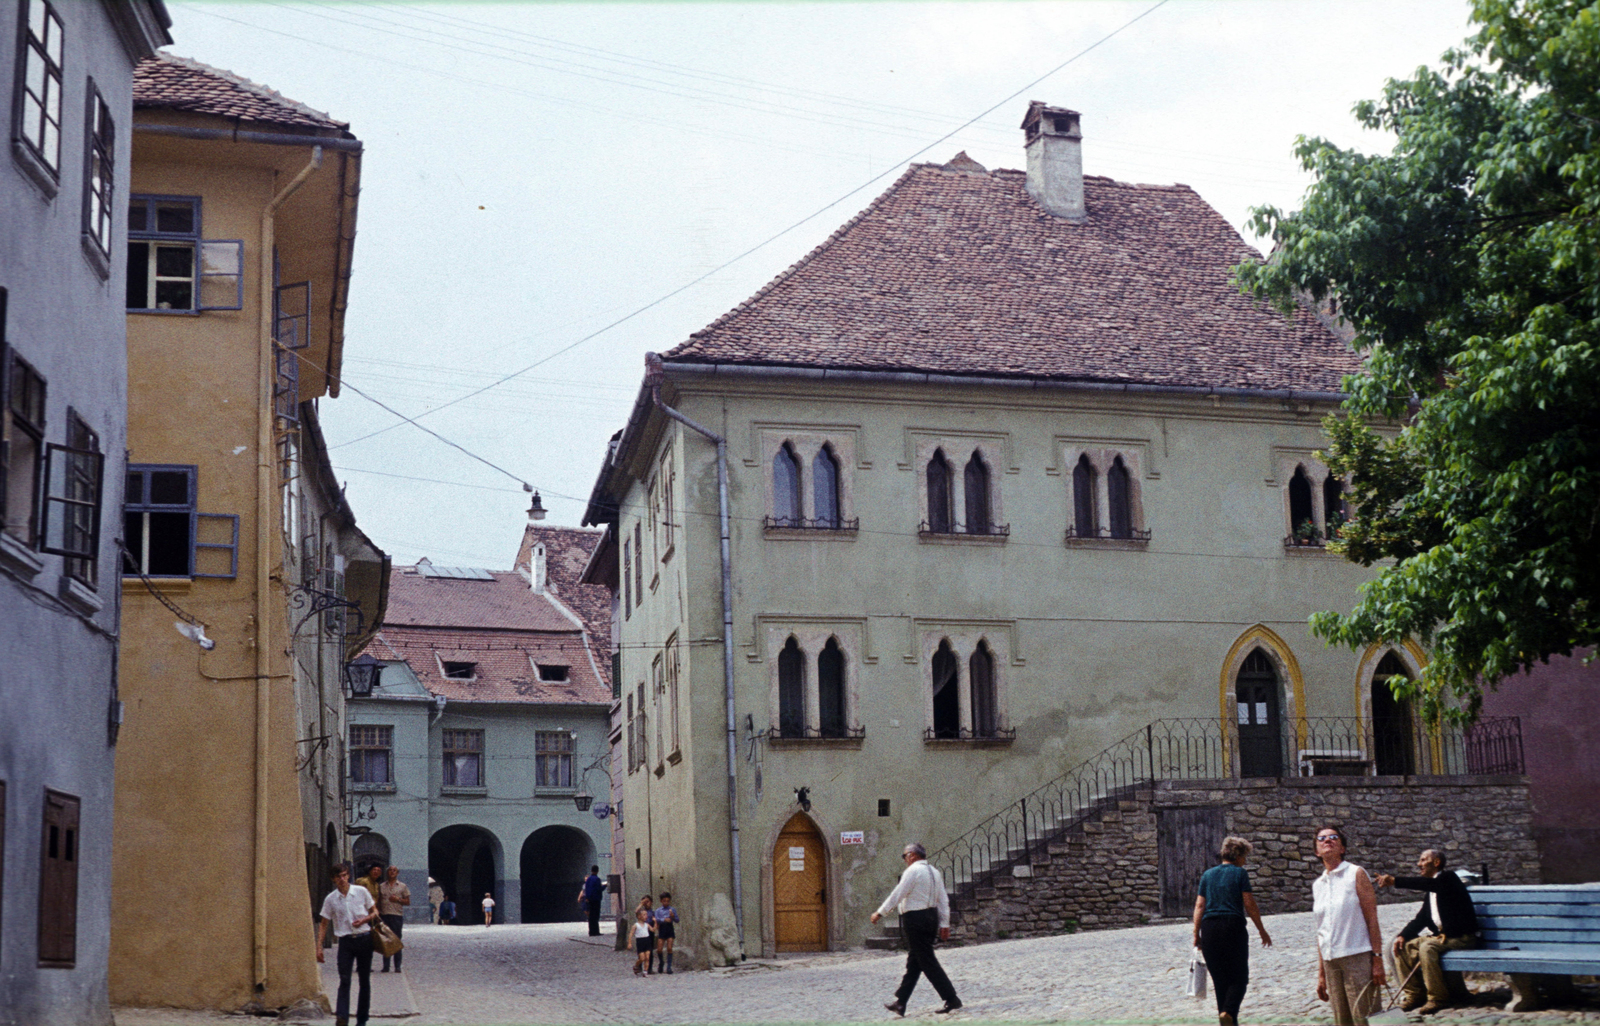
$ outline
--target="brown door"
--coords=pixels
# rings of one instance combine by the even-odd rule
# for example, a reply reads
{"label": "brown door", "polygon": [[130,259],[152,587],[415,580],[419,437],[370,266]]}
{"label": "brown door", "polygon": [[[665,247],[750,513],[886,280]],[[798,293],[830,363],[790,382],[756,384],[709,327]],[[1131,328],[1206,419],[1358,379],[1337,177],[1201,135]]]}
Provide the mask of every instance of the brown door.
{"label": "brown door", "polygon": [[775,943],[777,952],[827,950],[827,908],[825,852],[821,837],[809,819],[798,813],[785,825],[773,852]]}
{"label": "brown door", "polygon": [[1192,914],[1199,877],[1218,862],[1218,853],[1226,833],[1225,810],[1221,808],[1162,809],[1158,815],[1158,840],[1161,910],[1162,917],[1186,917]]}

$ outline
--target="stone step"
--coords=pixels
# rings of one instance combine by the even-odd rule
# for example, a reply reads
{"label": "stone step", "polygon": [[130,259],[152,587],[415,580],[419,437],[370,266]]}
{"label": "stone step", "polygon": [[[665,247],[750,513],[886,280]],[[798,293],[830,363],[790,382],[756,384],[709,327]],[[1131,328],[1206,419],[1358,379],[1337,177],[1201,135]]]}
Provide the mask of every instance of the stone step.
{"label": "stone step", "polygon": [[1117,804],[1119,811],[1126,812],[1137,812],[1142,811],[1142,804],[1137,801],[1131,801],[1119,800]]}
{"label": "stone step", "polygon": [[871,950],[895,950],[904,947],[899,937],[875,936],[869,936],[864,939],[864,948]]}

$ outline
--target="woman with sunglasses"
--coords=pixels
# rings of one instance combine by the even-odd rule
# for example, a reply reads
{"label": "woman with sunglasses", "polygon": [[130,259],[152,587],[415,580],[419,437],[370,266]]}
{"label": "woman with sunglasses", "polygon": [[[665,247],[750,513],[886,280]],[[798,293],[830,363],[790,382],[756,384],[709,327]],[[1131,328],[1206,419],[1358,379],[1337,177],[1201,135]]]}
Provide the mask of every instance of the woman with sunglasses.
{"label": "woman with sunglasses", "polygon": [[1344,860],[1346,841],[1338,826],[1322,826],[1315,834],[1316,853],[1325,870],[1313,883],[1313,905],[1317,926],[1318,969],[1317,998],[1330,1002],[1335,1026],[1367,1026],[1368,989],[1372,984],[1381,987],[1385,981],[1381,935],[1378,925],[1375,892],[1372,882],[1363,868]]}

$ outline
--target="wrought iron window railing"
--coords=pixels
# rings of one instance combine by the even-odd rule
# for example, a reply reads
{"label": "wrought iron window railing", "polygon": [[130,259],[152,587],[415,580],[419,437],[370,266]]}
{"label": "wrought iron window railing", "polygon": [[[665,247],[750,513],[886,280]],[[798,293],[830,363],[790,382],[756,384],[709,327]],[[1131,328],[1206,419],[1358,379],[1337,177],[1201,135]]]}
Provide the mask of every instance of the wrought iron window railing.
{"label": "wrought iron window railing", "polygon": [[1149,542],[1152,535],[1152,529],[1130,529],[1129,533],[1120,536],[1113,533],[1111,529],[1107,527],[1094,528],[1092,532],[1081,533],[1075,525],[1069,525],[1065,532],[1065,540],[1070,541],[1118,540],[1122,541]]}
{"label": "wrought iron window railing", "polygon": [[864,739],[865,726],[848,726],[836,728],[814,728],[808,726],[796,729],[774,731],[769,735],[772,740],[793,741],[851,739]]}
{"label": "wrought iron window railing", "polygon": [[919,534],[923,536],[945,537],[952,536],[971,536],[1008,537],[1010,532],[1009,524],[992,524],[985,526],[972,527],[962,524],[954,523],[936,528],[928,521],[924,520],[919,523]]}
{"label": "wrought iron window railing", "polygon": [[976,741],[1015,740],[1017,731],[1015,727],[997,727],[987,730],[960,728],[954,731],[928,727],[923,732],[923,741]]}
{"label": "wrought iron window railing", "polygon": [[769,529],[777,528],[803,530],[832,531],[855,531],[859,529],[859,518],[844,519],[836,518],[778,517],[769,515],[763,518],[763,527]]}
{"label": "wrought iron window railing", "polygon": [[1371,721],[1357,717],[1321,717],[1289,721],[1254,754],[1266,761],[1248,765],[1246,738],[1223,719],[1162,719],[1120,739],[1066,773],[1029,792],[930,855],[951,888],[1023,858],[1097,814],[1104,804],[1161,780],[1222,780],[1238,776],[1407,775],[1449,776],[1519,774],[1525,772],[1519,718],[1485,718],[1470,726],[1432,725],[1406,718]]}

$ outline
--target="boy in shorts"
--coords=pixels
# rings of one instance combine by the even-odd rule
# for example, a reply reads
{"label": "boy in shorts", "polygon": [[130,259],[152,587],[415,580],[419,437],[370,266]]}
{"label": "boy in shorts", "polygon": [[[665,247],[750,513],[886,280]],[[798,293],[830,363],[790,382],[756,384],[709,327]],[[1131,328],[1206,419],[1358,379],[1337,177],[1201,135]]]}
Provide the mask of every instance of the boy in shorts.
{"label": "boy in shorts", "polygon": [[675,925],[680,921],[677,909],[671,905],[671,892],[662,892],[660,896],[660,904],[655,910],[653,914],[657,931],[657,944],[661,970],[668,974],[673,974],[672,959],[675,936]]}
{"label": "boy in shorts", "polygon": [[634,944],[637,956],[633,971],[636,976],[647,976],[650,971],[648,967],[655,944],[656,925],[650,912],[641,907],[637,912],[633,930]]}

